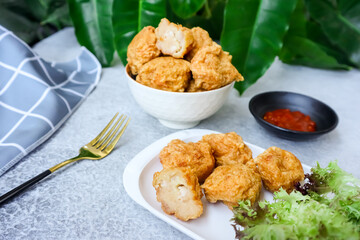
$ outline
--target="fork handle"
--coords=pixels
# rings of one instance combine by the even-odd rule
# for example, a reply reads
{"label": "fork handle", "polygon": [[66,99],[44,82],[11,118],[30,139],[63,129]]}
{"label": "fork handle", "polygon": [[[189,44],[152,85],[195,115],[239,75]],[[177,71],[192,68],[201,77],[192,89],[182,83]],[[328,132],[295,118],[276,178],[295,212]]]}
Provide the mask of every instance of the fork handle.
{"label": "fork handle", "polygon": [[1,196],[0,197],[0,206],[5,203],[13,197],[22,192],[26,189],[30,187],[44,178],[52,173],[49,169],[45,171],[36,176],[24,183],[17,187],[13,189]]}

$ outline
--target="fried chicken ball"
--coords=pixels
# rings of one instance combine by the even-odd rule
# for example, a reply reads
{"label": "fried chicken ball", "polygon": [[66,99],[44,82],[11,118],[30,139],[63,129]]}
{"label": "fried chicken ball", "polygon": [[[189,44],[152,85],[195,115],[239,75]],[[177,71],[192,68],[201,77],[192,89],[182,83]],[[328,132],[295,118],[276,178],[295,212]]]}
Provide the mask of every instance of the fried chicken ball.
{"label": "fried chicken ball", "polygon": [[183,58],[185,54],[189,52],[192,47],[193,41],[193,36],[191,32],[188,28],[172,23],[165,18],[163,18],[156,29],[155,32],[157,40],[156,45],[161,51],[164,55],[170,55],[176,58]]}
{"label": "fried chicken ball", "polygon": [[259,172],[255,162],[254,159],[251,159],[244,164],[255,172],[259,174]]}
{"label": "fried chicken ball", "polygon": [[227,165],[241,163],[245,164],[252,159],[252,152],[250,148],[243,142],[242,138],[238,134],[234,132],[219,134],[214,134],[204,135],[201,141],[208,142],[213,150],[213,154],[216,160],[216,166],[223,165]]}
{"label": "fried chicken ball", "polygon": [[221,46],[213,42],[211,46],[206,46],[199,49],[192,59],[191,62],[191,69],[195,83],[194,87],[193,89],[197,91],[211,90],[219,88],[224,86],[234,81],[243,81],[244,79],[234,66],[231,64],[232,56],[227,52],[222,51]]}
{"label": "fried chicken ball", "polygon": [[238,200],[250,200],[253,205],[259,197],[261,189],[261,179],[259,174],[252,169],[243,164],[235,164],[233,165],[225,165],[217,167],[201,186],[204,190],[206,198],[209,202],[214,203],[220,200],[224,202],[231,210],[233,206],[238,205]]}
{"label": "fried chicken ball", "polygon": [[209,144],[205,142],[199,142],[195,143],[191,142],[187,143],[178,139],[176,139],[171,141],[168,145],[161,150],[160,155],[160,161],[164,168],[175,167],[190,167],[194,173],[197,177],[200,183],[204,182],[213,170],[215,165],[215,161],[212,154],[212,150]]}
{"label": "fried chicken ball", "polygon": [[132,40],[128,47],[127,54],[127,59],[130,70],[133,75],[137,75],[140,69],[144,64],[157,57],[160,56],[160,50],[156,47],[156,43],[155,28],[151,26],[147,26],[142,29]]}
{"label": "fried chicken ball", "polygon": [[178,168],[167,168],[155,173],[153,177],[153,185],[156,190],[157,201],[159,201],[164,212],[170,215],[174,215],[181,220],[186,221],[200,217],[203,212],[203,205],[201,201],[202,194],[200,186],[197,178],[189,168],[185,167]]}
{"label": "fried chicken ball", "polygon": [[203,90],[196,88],[194,79],[190,79],[189,84],[188,82],[188,86],[185,91],[188,92],[200,92]]}
{"label": "fried chicken ball", "polygon": [[167,91],[180,92],[184,92],[186,88],[191,77],[190,67],[190,63],[187,61],[182,59],[178,59],[171,57],[158,57],[144,64],[135,80],[144,85],[154,88]]}
{"label": "fried chicken ball", "polygon": [[193,27],[191,30],[194,39],[193,43],[193,47],[185,57],[188,61],[192,61],[191,60],[198,51],[200,49],[205,46],[211,46],[213,42],[207,31],[199,27]]}
{"label": "fried chicken ball", "polygon": [[304,180],[304,172],[300,161],[295,155],[290,152],[281,149],[277,147],[270,147],[262,153],[255,158],[255,162],[258,167],[259,172],[261,176],[265,188],[272,192],[278,191],[281,187],[289,193],[294,189],[294,183]]}

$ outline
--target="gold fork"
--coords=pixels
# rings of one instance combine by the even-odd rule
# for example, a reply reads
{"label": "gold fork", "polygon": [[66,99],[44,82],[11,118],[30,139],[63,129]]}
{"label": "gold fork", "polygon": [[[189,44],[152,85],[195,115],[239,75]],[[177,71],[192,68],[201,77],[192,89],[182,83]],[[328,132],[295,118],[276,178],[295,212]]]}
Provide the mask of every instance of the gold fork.
{"label": "gold fork", "polygon": [[[112,125],[119,113],[116,114],[103,130],[100,133],[100,134],[87,144],[80,148],[79,155],[75,157],[62,162],[52,167],[31,179],[19,186],[8,192],[0,197],[0,205],[1,205],[11,198],[33,185],[52,173],[61,168],[71,163],[75,162],[79,160],[86,159],[96,160],[101,159],[107,156],[114,148],[116,144],[119,140],[128,125],[130,120],[127,116],[121,115],[113,126]],[[128,120],[123,124],[126,119]],[[111,126],[111,128],[108,132],[108,130]]]}

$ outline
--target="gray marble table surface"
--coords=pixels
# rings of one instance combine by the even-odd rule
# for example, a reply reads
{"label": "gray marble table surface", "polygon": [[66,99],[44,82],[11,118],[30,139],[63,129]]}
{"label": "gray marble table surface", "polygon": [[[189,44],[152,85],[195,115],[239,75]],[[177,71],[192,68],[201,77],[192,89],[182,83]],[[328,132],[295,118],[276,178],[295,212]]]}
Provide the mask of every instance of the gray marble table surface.
{"label": "gray marble table surface", "polygon": [[[117,58],[112,67],[103,69],[99,85],[63,126],[47,141],[23,159],[0,178],[0,194],[4,193],[50,167],[77,154],[78,148],[94,137],[117,110],[132,117],[132,121],[114,152],[105,159],[98,161],[83,160],[52,175],[9,203],[0,208],[0,239],[158,239],[187,239],[187,236],[154,216],[144,208],[136,204],[127,194],[123,186],[122,176],[127,163],[139,152],[158,139],[177,131],[163,126],[154,118],[145,113],[136,103],[128,89],[122,64]],[[223,132],[235,131],[242,136],[244,140],[264,148],[275,146],[291,151],[304,163],[313,166],[317,160],[323,167],[329,162],[337,159],[340,166],[360,179],[360,129],[359,125],[360,113],[360,70],[334,71],[287,65],[277,59],[264,76],[241,96],[234,89],[225,105],[216,114],[200,123],[196,128],[207,129]],[[297,92],[314,97],[330,105],[339,115],[339,124],[334,131],[316,139],[300,142],[285,140],[271,135],[256,123],[248,109],[249,100],[259,92],[282,90]],[[70,60],[79,53],[80,49],[71,27],[53,35],[37,44],[34,49],[41,57],[51,61],[65,61]]]}

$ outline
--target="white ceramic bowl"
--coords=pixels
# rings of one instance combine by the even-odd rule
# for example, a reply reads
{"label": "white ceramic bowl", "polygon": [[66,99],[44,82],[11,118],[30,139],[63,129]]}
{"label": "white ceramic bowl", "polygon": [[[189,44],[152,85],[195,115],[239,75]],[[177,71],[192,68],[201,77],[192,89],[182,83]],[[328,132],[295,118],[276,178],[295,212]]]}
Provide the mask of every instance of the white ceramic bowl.
{"label": "white ceramic bowl", "polygon": [[126,66],[126,74],[129,87],[133,96],[138,104],[142,107],[144,111],[158,119],[160,123],[170,128],[179,129],[184,129],[194,127],[202,120],[207,118],[217,112],[222,107],[235,83],[233,83],[225,86],[219,89],[201,92],[172,92],[155,89],[141,84],[137,82],[129,75],[128,66]]}

